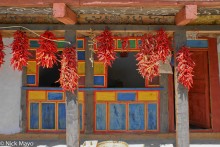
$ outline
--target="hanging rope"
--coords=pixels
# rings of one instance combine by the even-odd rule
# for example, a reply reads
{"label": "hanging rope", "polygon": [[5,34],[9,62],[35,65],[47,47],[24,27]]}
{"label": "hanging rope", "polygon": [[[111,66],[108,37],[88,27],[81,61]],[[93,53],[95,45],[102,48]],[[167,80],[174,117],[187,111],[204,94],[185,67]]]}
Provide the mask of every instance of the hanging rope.
{"label": "hanging rope", "polygon": [[62,42],[66,43],[71,44],[71,42],[62,40],[55,40],[44,37],[33,31],[28,28],[27,28],[23,26],[10,26],[6,27],[0,27],[0,29],[4,29],[13,28],[22,28],[29,31],[30,32],[36,35],[37,36],[45,39],[48,40],[55,42]]}

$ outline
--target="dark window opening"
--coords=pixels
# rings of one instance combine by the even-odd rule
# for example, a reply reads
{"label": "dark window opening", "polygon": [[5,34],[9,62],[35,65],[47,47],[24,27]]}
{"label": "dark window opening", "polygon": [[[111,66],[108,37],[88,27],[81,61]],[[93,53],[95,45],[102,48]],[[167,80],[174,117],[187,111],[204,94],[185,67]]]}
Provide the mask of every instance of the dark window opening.
{"label": "dark window opening", "polygon": [[136,87],[137,88],[145,87],[145,79],[141,77],[137,70],[137,62],[135,57],[136,53],[134,52],[129,52],[125,57],[121,57],[119,52],[118,54],[117,52],[117,57],[115,61],[113,62],[112,67],[109,67],[108,70],[108,87],[117,87],[132,88]]}
{"label": "dark window opening", "polygon": [[[56,81],[58,81],[60,77],[60,71],[59,71],[61,67],[60,61],[59,63],[57,60],[57,64],[54,64],[53,68],[44,68],[40,66],[39,69],[39,87],[60,87],[60,83]],[[58,60],[60,60],[60,56],[62,52],[60,51],[57,56]]]}

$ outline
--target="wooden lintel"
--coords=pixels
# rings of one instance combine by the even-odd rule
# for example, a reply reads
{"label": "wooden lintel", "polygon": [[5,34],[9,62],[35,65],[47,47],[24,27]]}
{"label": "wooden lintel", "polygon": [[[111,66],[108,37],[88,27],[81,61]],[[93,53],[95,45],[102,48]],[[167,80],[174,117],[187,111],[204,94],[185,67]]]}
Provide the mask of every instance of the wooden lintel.
{"label": "wooden lintel", "polygon": [[103,30],[107,27],[112,31],[116,31],[123,30],[136,32],[135,31],[147,31],[145,30],[153,31],[158,30],[162,28],[167,31],[175,31],[179,30],[194,31],[196,30],[200,32],[201,31],[203,31],[203,33],[220,33],[220,29],[219,25],[189,25],[185,26],[167,25],[126,25],[128,24],[122,25],[116,25],[98,24],[99,25],[87,24],[83,25],[79,24],[72,25],[54,24],[49,24],[51,25],[45,24],[0,24],[0,31],[1,30],[11,30],[13,31],[19,29],[19,27],[7,28],[1,28],[1,27],[16,26],[21,26],[26,27],[32,30],[77,30],[77,32],[88,30],[87,31],[91,30],[89,29],[98,30]]}
{"label": "wooden lintel", "polygon": [[189,23],[197,18],[197,5],[185,5],[185,7],[180,10],[176,15],[175,19],[176,25],[185,25]]}
{"label": "wooden lintel", "polygon": [[64,3],[54,3],[53,6],[53,17],[57,19],[59,21],[65,24],[76,24],[77,20],[77,15]]}

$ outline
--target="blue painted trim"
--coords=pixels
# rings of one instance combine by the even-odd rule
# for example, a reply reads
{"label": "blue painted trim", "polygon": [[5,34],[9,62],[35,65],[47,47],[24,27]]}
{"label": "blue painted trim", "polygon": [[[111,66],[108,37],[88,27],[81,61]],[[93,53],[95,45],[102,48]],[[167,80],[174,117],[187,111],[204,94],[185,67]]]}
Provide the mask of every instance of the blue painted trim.
{"label": "blue painted trim", "polygon": [[96,104],[96,117],[95,115],[96,119],[96,123],[95,121],[96,125],[96,130],[106,130],[106,119],[107,121],[106,117],[107,119],[106,112],[106,106],[107,108],[106,104]]}
{"label": "blue painted trim", "polygon": [[208,40],[187,40],[187,46],[193,48],[208,48]]}
{"label": "blue painted trim", "polygon": [[144,130],[145,128],[145,104],[143,103],[141,104],[129,104],[129,130]]}
{"label": "blue painted trim", "polygon": [[121,93],[117,93],[117,97],[118,101],[135,101],[136,97],[136,93],[134,92],[130,92],[126,93],[128,92],[124,93],[123,92]]}
{"label": "blue painted trim", "polygon": [[22,87],[22,90],[62,90],[62,88],[56,87],[57,88],[51,87]]}
{"label": "blue painted trim", "polygon": [[94,76],[94,85],[103,86],[104,86],[104,76]]}
{"label": "blue painted trim", "polygon": [[77,51],[78,60],[85,60],[85,51]]}
{"label": "blue painted trim", "polygon": [[39,103],[30,103],[30,129],[39,129]]}
{"label": "blue painted trim", "polygon": [[[125,90],[130,91],[145,91],[156,90],[160,91],[158,90],[163,90],[166,88],[162,87],[158,87],[156,88],[79,88],[79,91],[127,91]],[[51,87],[22,87],[22,90],[62,90],[62,88],[56,87],[57,88]]]}
{"label": "blue painted trim", "polygon": [[63,98],[63,93],[61,92],[48,92],[48,100],[62,100]]}
{"label": "blue painted trim", "polygon": [[108,129],[113,130],[126,130],[126,104],[110,104],[110,128]]}
{"label": "blue painted trim", "polygon": [[35,77],[37,76],[33,75],[27,75],[27,84],[35,84],[36,82],[35,81]]}
{"label": "blue painted trim", "polygon": [[55,110],[55,103],[42,103],[42,109],[41,107],[42,111],[41,117],[42,123],[42,129],[55,129],[55,118],[56,120],[55,116],[56,118],[55,113],[56,113]]}
{"label": "blue painted trim", "polygon": [[60,130],[65,129],[66,129],[66,108],[65,103],[58,103],[58,129],[62,129]]}

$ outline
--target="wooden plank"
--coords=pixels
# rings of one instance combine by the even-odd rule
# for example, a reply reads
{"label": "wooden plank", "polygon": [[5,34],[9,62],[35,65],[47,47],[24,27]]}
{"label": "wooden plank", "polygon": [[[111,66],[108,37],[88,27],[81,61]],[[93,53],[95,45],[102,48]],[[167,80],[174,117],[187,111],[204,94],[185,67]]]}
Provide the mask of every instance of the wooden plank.
{"label": "wooden plank", "polygon": [[65,24],[76,24],[77,22],[77,15],[64,3],[53,3],[53,17],[57,19],[59,21]]}
{"label": "wooden plank", "polygon": [[[66,143],[68,147],[79,147],[79,137],[80,133],[79,122],[79,115],[78,102],[77,97],[78,93],[78,89],[77,89],[74,94],[68,91],[66,91]],[[76,40],[76,31],[74,30],[72,31],[66,31],[65,34],[65,40],[67,40],[71,42],[73,44],[75,44]]]}
{"label": "wooden plank", "polygon": [[[177,63],[175,63],[175,86],[175,106],[176,112],[175,110],[176,118],[176,143],[177,147],[188,147],[189,145],[189,120],[188,95],[188,91],[182,84],[178,83],[177,78],[177,73],[176,69]],[[174,52],[175,56],[177,52],[181,47],[182,46],[186,44],[186,31],[184,30],[178,30],[180,31],[176,31],[174,35],[175,48]]]}
{"label": "wooden plank", "polygon": [[218,132],[220,131],[220,112],[220,108],[219,110],[220,103],[219,99],[220,93],[219,88],[220,90],[219,81],[219,76],[218,65],[217,46],[217,42],[216,38],[209,38],[208,40],[209,46],[208,50],[209,64],[209,68],[210,84],[210,88],[211,106],[211,110],[212,114],[211,117],[212,123],[212,127],[213,131]]}
{"label": "wooden plank", "polygon": [[[85,100],[85,133],[93,133],[94,121],[94,92],[92,91],[86,91],[85,94],[86,95]],[[86,43],[85,54],[85,86],[86,88],[90,88],[93,87],[94,79],[94,69],[93,65],[90,60],[90,57],[95,55],[93,55],[91,50],[89,50],[88,41],[89,43],[89,38],[87,37],[85,41],[88,43]]]}
{"label": "wooden plank", "polygon": [[185,5],[176,15],[175,19],[176,25],[185,25],[191,22],[197,18],[197,5]]}

